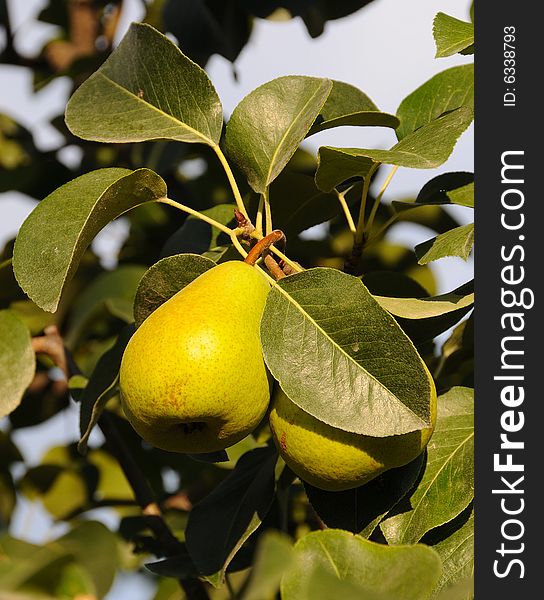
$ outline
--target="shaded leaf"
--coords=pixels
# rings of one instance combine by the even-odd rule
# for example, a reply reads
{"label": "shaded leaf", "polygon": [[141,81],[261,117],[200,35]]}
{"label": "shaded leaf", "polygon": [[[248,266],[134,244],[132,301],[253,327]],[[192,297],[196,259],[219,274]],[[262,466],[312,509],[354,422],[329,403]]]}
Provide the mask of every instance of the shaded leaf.
{"label": "shaded leaf", "polygon": [[324,570],[342,582],[361,586],[367,594],[359,594],[359,598],[379,598],[383,597],[400,600],[428,599],[441,573],[440,558],[434,550],[422,545],[391,547],[368,541],[358,536],[339,530],[330,529],[310,533],[297,542],[294,549],[297,566],[285,575],[282,582],[282,599],[287,600],[315,600],[322,597],[308,595],[308,586],[316,568]]}
{"label": "shaded leaf", "polygon": [[[193,577],[197,577],[199,574],[185,546],[182,546],[183,551],[178,554],[156,562],[148,563],[145,565],[147,569],[156,574],[166,577],[172,577],[178,579],[182,579]],[[178,592],[179,590],[179,583],[178,585]]]}
{"label": "shaded leaf", "polygon": [[[270,200],[274,221],[274,226],[284,231],[288,239],[315,225],[326,222],[338,215],[343,211],[335,193],[325,193],[317,188],[313,176],[303,173],[294,172],[286,169],[272,184],[270,190]],[[348,204],[360,199],[360,188],[358,194],[346,194]]]}
{"label": "shaded leaf", "polygon": [[0,313],[0,370],[1,374],[0,381],[0,418],[10,414],[20,403],[26,389],[32,381],[35,373],[36,363],[31,337],[27,327],[15,313],[3,309]]}
{"label": "shaded leaf", "polygon": [[275,491],[275,480],[274,473],[278,454],[273,447],[266,447],[253,450],[243,455],[239,460],[234,470],[207,496],[194,506],[189,516],[186,532],[187,549],[199,572],[215,585],[220,583],[230,562],[242,545],[259,526],[269,510],[273,500]]}
{"label": "shaded leaf", "polygon": [[[224,233],[198,218],[189,215],[182,226],[166,241],[161,253],[161,257],[165,257],[177,254],[183,254],[188,253],[201,254],[217,247],[222,244],[231,244],[230,238]],[[234,213],[236,206],[231,204],[221,204],[199,212],[215,220],[224,225],[232,228],[236,227]]]}
{"label": "shaded leaf", "polygon": [[[474,391],[468,388],[455,387],[438,399],[438,415],[435,431],[427,447],[427,462],[424,473],[417,487],[412,494],[404,499],[380,525],[389,544],[413,544],[421,539],[426,532],[453,519],[467,507],[474,495]],[[448,503],[444,502],[444,497],[448,497]]]}
{"label": "shaded leaf", "polygon": [[426,183],[420,191],[415,201],[416,204],[453,204],[474,208],[474,174],[467,172],[452,172],[439,175]]}
{"label": "shaded leaf", "polygon": [[0,263],[0,306],[5,307],[12,301],[25,298],[25,294],[19,286],[13,272],[12,259],[8,259]]}
{"label": "shaded leaf", "polygon": [[225,141],[225,148],[229,157],[245,174],[251,187],[257,192],[264,193],[270,184],[284,168],[310,129],[328,97],[332,84],[331,80],[301,76],[287,76],[275,79],[255,89],[240,102],[233,112],[226,128]]}
{"label": "shaded leaf", "polygon": [[304,482],[305,491],[312,506],[320,518],[328,527],[342,529],[357,533],[366,538],[370,536],[381,519],[392,508],[410,491],[416,482],[424,463],[424,453],[406,465],[386,471],[368,483],[357,488],[340,492],[328,492],[314,487]]}
{"label": "shaded leaf", "polygon": [[86,452],[88,437],[96,424],[107,402],[116,392],[120,366],[124,351],[135,329],[134,325],[128,325],[121,332],[112,348],[107,351],[99,360],[88,382],[81,395],[80,406],[80,428],[81,438],[78,444],[78,450],[81,454]]}
{"label": "shaded leaf", "polygon": [[179,41],[184,52],[199,64],[204,65],[213,54],[219,54],[233,63],[248,41],[251,31],[251,18],[240,3],[229,0],[225,2],[215,3],[209,3],[202,0],[193,0],[189,2],[180,2],[176,0],[167,0],[162,11],[162,18],[165,24],[165,30],[172,32]]}
{"label": "shaded leaf", "polygon": [[365,156],[355,155],[350,154],[349,149],[339,149],[324,146],[320,148],[318,152],[318,165],[315,176],[315,183],[318,188],[325,192],[330,192],[338,185],[354,177],[365,178],[373,167],[375,163],[372,159]]}
{"label": "shaded leaf", "polygon": [[[340,148],[324,147],[328,152],[346,156],[345,160],[354,164],[353,158],[357,159],[363,170],[370,158],[373,162],[392,164],[405,167],[423,169],[436,168],[445,162],[451,154],[459,137],[471,123],[473,118],[473,110],[467,106],[462,106],[439,117],[406,136],[389,150],[348,148]],[[342,156],[338,156],[334,159],[339,161]],[[333,160],[330,156],[328,160]]]}
{"label": "shaded leaf", "polygon": [[62,186],[38,204],[23,224],[18,234],[14,247],[13,266],[19,284],[33,301],[43,309],[52,312],[56,310],[64,287],[73,276],[81,258],[94,237],[104,226],[130,209],[143,203],[156,200],[166,195],[166,184],[157,174],[147,169],[140,169],[132,172],[126,169],[111,168],[94,171],[81,176]]}
{"label": "shaded leaf", "polygon": [[200,275],[216,265],[212,260],[195,254],[180,254],[161,259],[144,274],[137,289],[134,304],[134,315],[138,327],[153,311]]}
{"label": "shaded leaf", "polygon": [[474,24],[462,21],[442,12],[436,14],[433,23],[433,35],[436,46],[436,58],[447,57],[457,53],[470,54],[474,53]]}
{"label": "shaded leaf", "polygon": [[450,68],[435,75],[403,100],[397,110],[397,115],[400,119],[401,123],[396,132],[399,140],[423,126],[433,121],[443,114],[463,106],[474,107],[474,64],[468,64]]}
{"label": "shaded leaf", "polygon": [[223,117],[220,101],[214,88],[205,72],[183,54],[174,43],[149,25],[133,23],[121,43],[101,67],[78,88],[68,103],[66,111],[66,123],[73,134],[87,140],[118,143],[162,139],[203,143],[213,146],[218,144],[222,129]]}
{"label": "shaded leaf", "polygon": [[471,223],[466,225],[460,226],[417,245],[415,251],[419,264],[424,264],[450,256],[456,256],[461,258],[466,261],[471,253],[474,242],[474,224]]}
{"label": "shaded leaf", "polygon": [[366,94],[354,86],[340,81],[333,80],[331,91],[316,120],[309,131],[308,136],[327,129],[342,126],[381,126],[395,129],[400,123],[396,116],[381,112],[378,108]]}
{"label": "shaded leaf", "polygon": [[309,414],[330,425],[344,430],[379,437],[404,433],[428,427],[430,416],[430,400],[434,387],[424,364],[412,344],[391,316],[379,305],[359,279],[332,269],[316,268],[280,280],[270,291],[261,323],[261,337],[265,361],[272,374],[292,401]]}

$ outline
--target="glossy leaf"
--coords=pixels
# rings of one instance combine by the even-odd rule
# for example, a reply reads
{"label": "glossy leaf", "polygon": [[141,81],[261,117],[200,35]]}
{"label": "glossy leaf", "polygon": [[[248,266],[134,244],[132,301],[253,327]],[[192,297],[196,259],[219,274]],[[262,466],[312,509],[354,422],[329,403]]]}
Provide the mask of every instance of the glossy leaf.
{"label": "glossy leaf", "polygon": [[215,263],[211,260],[195,254],[180,254],[161,259],[144,274],[137,289],[134,304],[134,315],[138,327],[153,311],[204,272],[214,267]]}
{"label": "glossy leaf", "polygon": [[0,313],[0,370],[2,374],[0,378],[0,418],[10,414],[20,403],[26,389],[32,381],[35,373],[36,363],[31,337],[27,327],[15,313],[3,309]]}
{"label": "glossy leaf", "polygon": [[73,134],[87,140],[118,143],[162,139],[217,145],[221,134],[223,119],[221,103],[214,88],[205,72],[181,52],[174,43],[149,25],[133,23],[120,44],[103,65],[80,86],[69,101],[66,111],[66,123]]}
{"label": "glossy leaf", "polygon": [[440,11],[435,17],[433,23],[433,35],[436,46],[436,58],[447,57],[457,53],[470,54],[474,53],[474,24],[462,21]]}
{"label": "glossy leaf", "polygon": [[340,81],[333,80],[331,91],[316,120],[307,135],[311,135],[332,128],[343,126],[381,126],[395,129],[400,123],[396,116],[381,112],[378,108],[366,94],[354,86]]}
{"label": "glossy leaf", "polygon": [[80,406],[80,428],[81,438],[78,444],[78,452],[86,453],[87,442],[90,434],[97,422],[107,402],[116,392],[120,366],[124,351],[135,329],[133,325],[128,325],[121,332],[112,348],[105,353],[99,360],[88,382],[81,395]]}
{"label": "glossy leaf", "polygon": [[357,533],[366,538],[370,536],[380,521],[412,488],[416,482],[424,463],[424,454],[421,455],[406,465],[401,467],[388,470],[366,484],[357,488],[340,492],[328,492],[304,483],[304,487],[310,503],[320,518],[328,527],[342,529]]}
{"label": "glossy leaf", "polygon": [[397,136],[399,140],[423,126],[433,121],[443,114],[463,106],[474,107],[474,64],[468,64],[450,68],[435,75],[403,100],[396,111],[401,122],[396,131]]}
{"label": "glossy leaf", "polygon": [[456,256],[461,258],[466,261],[471,253],[474,242],[474,224],[470,223],[450,230],[416,246],[415,251],[419,264],[424,264],[450,256]]}
{"label": "glossy leaf", "polygon": [[239,460],[234,470],[209,494],[192,508],[186,530],[186,542],[189,553],[200,573],[216,586],[222,581],[227,567],[242,545],[259,526],[269,510],[273,500],[275,491],[275,470],[277,455],[272,447],[254,449],[243,455]]}
{"label": "glossy leaf", "polygon": [[[384,594],[397,600],[428,599],[441,573],[440,558],[434,550],[423,545],[391,547],[375,543],[341,530],[330,529],[310,533],[299,540],[295,545],[295,558],[298,566],[288,572],[282,582],[282,599],[287,600],[313,600],[317,597],[305,594],[313,570],[317,567],[328,572],[339,580],[360,586],[369,593]],[[361,598],[373,598],[373,595],[360,594]]]}
{"label": "glossy leaf", "polygon": [[318,152],[318,165],[315,176],[315,183],[318,188],[326,193],[332,191],[335,187],[344,182],[355,177],[364,179],[374,165],[374,161],[366,156],[356,155],[351,155],[348,149],[339,149],[324,146],[320,148]]}
{"label": "glossy leaf", "polygon": [[[416,489],[410,496],[405,498],[380,525],[389,544],[410,544],[418,542],[426,532],[453,519],[465,509],[474,497],[474,391],[468,388],[455,387],[438,399],[438,415],[435,431],[427,447],[427,462],[424,473]],[[444,497],[448,497],[448,502],[444,502]]]}
{"label": "glossy leaf", "polygon": [[473,110],[467,106],[462,106],[428,123],[405,137],[389,150],[348,148],[340,148],[322,147],[320,151],[326,150],[337,154],[336,160],[340,160],[342,155],[346,156],[345,160],[354,164],[354,157],[359,163],[361,169],[365,168],[369,158],[375,162],[391,164],[410,168],[425,169],[436,168],[445,162],[451,154],[458,139],[470,124],[473,118]]}
{"label": "glossy leaf", "polygon": [[57,309],[62,292],[67,282],[71,280],[85,251],[96,235],[104,226],[130,209],[143,203],[156,200],[166,195],[166,185],[158,175],[147,169],[140,169],[132,172],[126,169],[111,168],[94,171],[81,176],[59,188],[39,204],[24,222],[18,234],[14,249],[13,266],[19,284],[31,299],[42,309],[53,312]]}
{"label": "glossy leaf", "polygon": [[379,437],[404,433],[426,427],[430,418],[430,399],[433,385],[423,362],[408,339],[390,315],[379,305],[359,279],[332,269],[316,268],[280,280],[272,289],[268,297],[261,324],[261,338],[265,360],[271,373],[294,403],[323,422],[343,430]]}
{"label": "glossy leaf", "polygon": [[331,90],[332,82],[326,79],[298,76],[287,76],[275,79],[255,89],[240,102],[233,112],[226,128],[225,147],[228,156],[245,174],[251,187],[257,192],[264,193],[269,185],[279,174],[293,155],[319,114]]}

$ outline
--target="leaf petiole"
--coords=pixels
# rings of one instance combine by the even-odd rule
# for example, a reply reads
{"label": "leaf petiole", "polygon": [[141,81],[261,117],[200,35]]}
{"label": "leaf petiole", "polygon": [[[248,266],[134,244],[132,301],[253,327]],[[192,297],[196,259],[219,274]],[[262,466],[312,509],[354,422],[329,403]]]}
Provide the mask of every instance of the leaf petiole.
{"label": "leaf petiole", "polygon": [[235,198],[236,204],[238,209],[244,216],[250,222],[249,216],[246,209],[237,184],[234,175],[228,162],[226,158],[219,145],[215,144],[212,147],[219,159],[222,165],[227,177]]}

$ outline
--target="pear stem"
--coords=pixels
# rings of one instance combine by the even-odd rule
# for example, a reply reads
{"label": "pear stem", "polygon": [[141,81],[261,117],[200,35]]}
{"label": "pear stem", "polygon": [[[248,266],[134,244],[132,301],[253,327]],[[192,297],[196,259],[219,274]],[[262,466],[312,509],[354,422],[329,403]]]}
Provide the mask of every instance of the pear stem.
{"label": "pear stem", "polygon": [[244,262],[252,266],[257,262],[258,258],[262,255],[264,251],[269,249],[271,245],[280,241],[285,241],[285,234],[280,230],[275,230],[270,233],[258,241],[254,246],[246,257]]}

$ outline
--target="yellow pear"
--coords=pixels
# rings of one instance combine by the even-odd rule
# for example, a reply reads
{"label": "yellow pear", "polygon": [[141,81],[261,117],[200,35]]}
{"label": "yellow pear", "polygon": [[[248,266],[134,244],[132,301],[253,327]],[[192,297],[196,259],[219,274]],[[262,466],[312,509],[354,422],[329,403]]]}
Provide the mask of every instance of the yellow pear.
{"label": "yellow pear", "polygon": [[270,416],[270,424],[274,440],[281,455],[287,464],[299,478],[320,489],[331,491],[347,490],[365,484],[386,470],[404,465],[416,458],[426,446],[433,432],[436,420],[436,394],[433,389],[431,404],[431,418],[432,426],[426,429],[389,437],[371,437],[344,431],[325,424],[304,411],[292,402],[278,385],[272,400]]}
{"label": "yellow pear", "polygon": [[270,287],[264,276],[254,267],[239,261],[230,261],[214,267],[201,275],[154,311],[135,332],[124,352],[120,372],[120,385],[122,405],[127,418],[140,436],[152,445],[168,451],[194,453],[218,451],[234,444],[249,434],[263,418],[269,404],[270,392],[259,336],[260,321]]}

